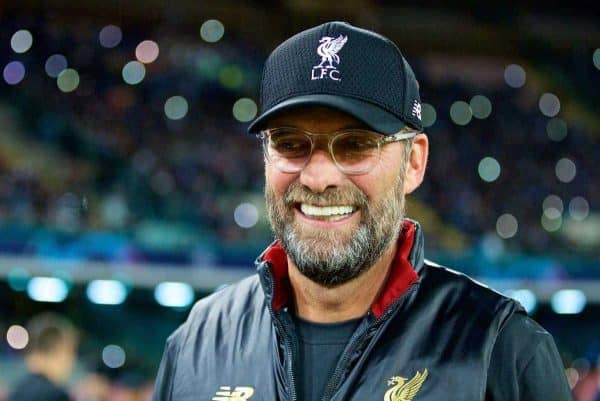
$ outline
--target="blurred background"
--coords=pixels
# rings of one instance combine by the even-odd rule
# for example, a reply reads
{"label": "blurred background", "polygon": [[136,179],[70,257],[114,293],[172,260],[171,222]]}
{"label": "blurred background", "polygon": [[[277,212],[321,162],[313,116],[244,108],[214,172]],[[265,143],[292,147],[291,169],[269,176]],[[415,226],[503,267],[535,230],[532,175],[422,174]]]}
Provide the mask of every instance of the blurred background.
{"label": "blurred background", "polygon": [[66,387],[76,400],[148,400],[166,337],[185,319],[193,302],[221,287],[253,273],[255,256],[272,240],[263,203],[262,155],[257,138],[245,134],[245,126],[256,115],[261,68],[268,54],[278,43],[295,33],[331,19],[343,20],[380,32],[396,42],[414,68],[421,87],[423,121],[432,144],[426,183],[410,197],[407,214],[423,224],[428,258],[464,272],[521,301],[531,315],[553,334],[562,356],[566,374],[577,401],[598,400],[600,340],[600,134],[600,5],[594,1],[521,1],[517,7],[503,3],[458,1],[451,7],[440,1],[398,2],[381,0],[317,1],[168,1],[23,0],[0,3],[0,304],[0,400],[4,399],[25,370],[24,357],[29,345],[28,320],[41,312],[54,311],[69,319],[79,332],[75,367]]}

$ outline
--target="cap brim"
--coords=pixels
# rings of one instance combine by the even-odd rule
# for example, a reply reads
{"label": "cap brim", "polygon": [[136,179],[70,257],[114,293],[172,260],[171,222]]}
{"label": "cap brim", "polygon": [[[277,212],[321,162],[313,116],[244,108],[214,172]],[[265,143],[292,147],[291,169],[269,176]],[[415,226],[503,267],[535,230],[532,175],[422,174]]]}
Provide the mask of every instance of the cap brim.
{"label": "cap brim", "polygon": [[265,111],[252,122],[248,128],[248,133],[256,133],[265,128],[269,119],[284,111],[304,106],[324,106],[331,107],[349,114],[364,123],[372,129],[383,134],[389,135],[397,133],[404,128],[407,124],[394,115],[371,103],[356,99],[347,97],[324,94],[311,94],[292,98],[284,101]]}

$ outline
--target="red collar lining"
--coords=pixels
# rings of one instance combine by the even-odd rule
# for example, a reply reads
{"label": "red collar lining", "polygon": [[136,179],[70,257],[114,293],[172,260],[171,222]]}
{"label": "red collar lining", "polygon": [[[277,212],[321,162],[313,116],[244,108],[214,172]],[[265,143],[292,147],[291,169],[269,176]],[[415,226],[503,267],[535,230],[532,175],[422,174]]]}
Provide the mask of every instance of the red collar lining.
{"label": "red collar lining", "polygon": [[[372,305],[371,310],[376,318],[380,317],[391,304],[408,290],[412,284],[418,280],[418,276],[408,259],[414,244],[415,230],[415,224],[409,221],[405,221],[402,231],[398,239],[398,249],[393,261],[390,274],[383,288],[378,297]],[[263,256],[263,261],[267,261],[270,265],[270,269],[274,282],[274,291],[272,303],[273,311],[277,311],[289,303],[291,293],[292,293],[288,274],[287,255],[278,241],[266,250]]]}

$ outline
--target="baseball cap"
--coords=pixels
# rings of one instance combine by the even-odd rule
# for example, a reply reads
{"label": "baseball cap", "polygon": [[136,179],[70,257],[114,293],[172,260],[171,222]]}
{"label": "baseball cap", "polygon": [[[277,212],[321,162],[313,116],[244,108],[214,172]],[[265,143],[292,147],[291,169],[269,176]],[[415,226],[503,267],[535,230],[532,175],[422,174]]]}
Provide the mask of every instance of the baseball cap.
{"label": "baseball cap", "polygon": [[406,126],[422,131],[419,85],[411,68],[396,45],[389,39],[377,33],[342,22],[334,21],[301,32],[283,42],[269,55],[263,70],[260,99],[261,113],[248,127],[248,133],[255,133],[263,129],[270,118],[283,111],[306,105],[327,106],[346,112],[376,131],[388,135],[395,134]]}

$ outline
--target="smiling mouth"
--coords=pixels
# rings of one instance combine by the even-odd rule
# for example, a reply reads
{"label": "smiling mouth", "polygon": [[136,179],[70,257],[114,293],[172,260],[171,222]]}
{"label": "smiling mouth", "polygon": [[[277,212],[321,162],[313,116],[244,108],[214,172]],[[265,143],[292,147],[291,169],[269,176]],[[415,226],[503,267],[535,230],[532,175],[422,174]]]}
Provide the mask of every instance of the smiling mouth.
{"label": "smiling mouth", "polygon": [[354,213],[358,209],[354,206],[348,205],[336,205],[320,206],[304,203],[300,203],[295,206],[302,214],[312,219],[326,221],[335,221],[343,219]]}

